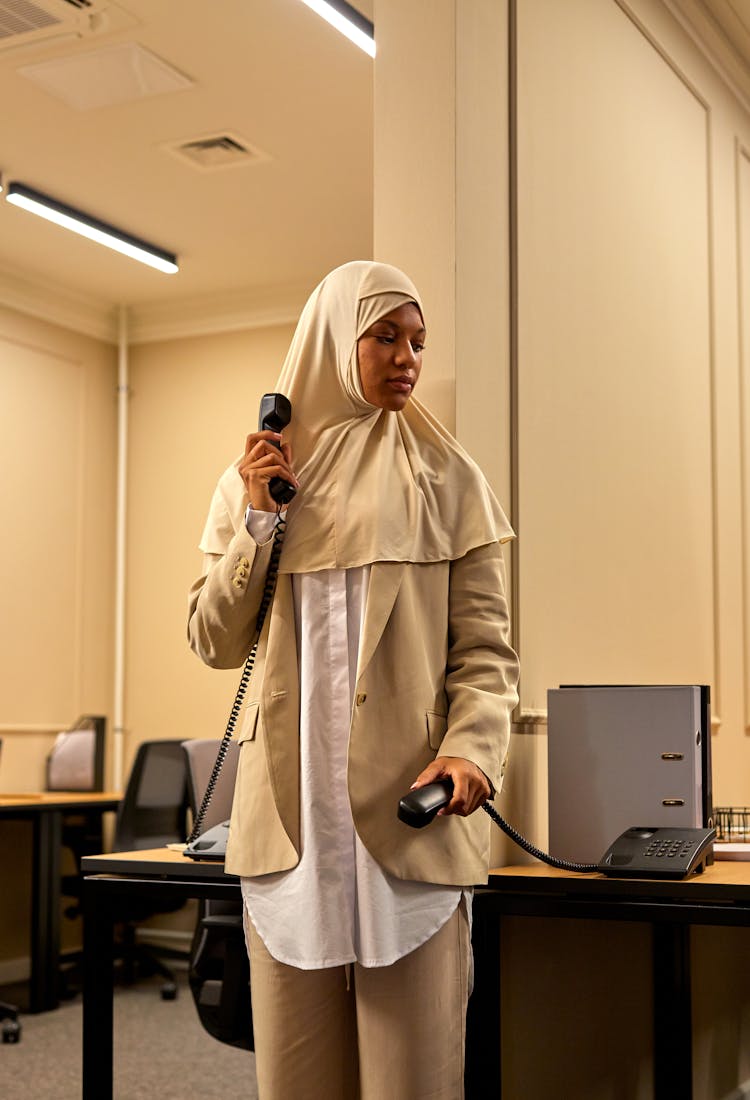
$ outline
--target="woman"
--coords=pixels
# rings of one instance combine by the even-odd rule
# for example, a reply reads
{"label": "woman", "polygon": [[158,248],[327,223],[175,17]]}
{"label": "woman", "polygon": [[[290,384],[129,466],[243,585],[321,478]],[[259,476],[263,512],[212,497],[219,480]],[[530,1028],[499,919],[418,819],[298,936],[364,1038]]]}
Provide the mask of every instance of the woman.
{"label": "woman", "polygon": [[[463,1095],[463,1036],[470,967],[468,886],[487,880],[489,819],[473,812],[500,787],[517,679],[517,660],[509,645],[501,545],[513,533],[478,468],[447,432],[411,395],[420,375],[426,333],[419,296],[407,276],[387,265],[357,260],[335,270],[314,290],[301,316],[277,386],[292,402],[292,419],[282,436],[266,430],[248,435],[244,454],[219,480],[202,540],[207,569],[192,590],[189,631],[192,648],[212,667],[239,667],[249,651],[270,555],[277,508],[267,489],[272,477],[294,484],[274,601],[262,632],[238,739],[241,749],[226,861],[227,871],[241,876],[250,958],[259,1100],[296,1096],[311,1100],[456,1100]],[[453,798],[429,828],[414,831],[396,819],[397,800],[410,788],[444,778],[453,780]]]}

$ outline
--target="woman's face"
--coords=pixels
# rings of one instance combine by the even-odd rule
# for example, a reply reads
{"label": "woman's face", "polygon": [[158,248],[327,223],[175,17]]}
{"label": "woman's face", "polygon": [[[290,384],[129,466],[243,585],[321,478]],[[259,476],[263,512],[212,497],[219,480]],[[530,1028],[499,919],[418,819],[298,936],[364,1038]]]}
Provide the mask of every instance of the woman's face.
{"label": "woman's face", "polygon": [[357,342],[357,357],[361,383],[365,398],[372,405],[390,411],[400,411],[405,407],[420,375],[426,332],[419,309],[412,303],[405,303],[377,320],[367,329]]}

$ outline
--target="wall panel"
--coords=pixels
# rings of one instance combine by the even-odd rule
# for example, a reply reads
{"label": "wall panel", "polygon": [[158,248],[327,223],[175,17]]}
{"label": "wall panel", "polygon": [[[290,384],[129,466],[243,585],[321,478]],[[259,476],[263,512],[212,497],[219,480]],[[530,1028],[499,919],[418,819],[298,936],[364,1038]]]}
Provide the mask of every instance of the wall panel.
{"label": "wall panel", "polygon": [[0,427],[5,475],[0,480],[0,511],[13,534],[5,540],[3,552],[5,582],[0,593],[0,618],[6,638],[2,664],[2,723],[37,724],[63,722],[74,717],[80,690],[81,650],[84,424],[84,374],[81,363],[23,343],[0,338]]}
{"label": "wall panel", "polygon": [[692,87],[616,4],[589,0],[570,5],[541,0],[518,6],[518,516],[518,634],[522,665],[522,712],[544,714],[547,688],[563,682],[713,682],[715,671],[712,445],[712,385],[708,166],[709,112]]}

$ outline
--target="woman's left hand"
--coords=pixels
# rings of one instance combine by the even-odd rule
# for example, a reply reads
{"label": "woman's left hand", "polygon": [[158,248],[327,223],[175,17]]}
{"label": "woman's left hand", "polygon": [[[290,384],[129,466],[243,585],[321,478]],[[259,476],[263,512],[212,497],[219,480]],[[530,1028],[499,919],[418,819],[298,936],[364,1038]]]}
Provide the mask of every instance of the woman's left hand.
{"label": "woman's left hand", "polygon": [[450,779],[453,784],[453,795],[450,802],[438,812],[438,817],[454,814],[468,816],[481,806],[491,795],[490,783],[480,768],[469,760],[455,757],[437,757],[417,778],[411,789],[415,789],[441,780]]}

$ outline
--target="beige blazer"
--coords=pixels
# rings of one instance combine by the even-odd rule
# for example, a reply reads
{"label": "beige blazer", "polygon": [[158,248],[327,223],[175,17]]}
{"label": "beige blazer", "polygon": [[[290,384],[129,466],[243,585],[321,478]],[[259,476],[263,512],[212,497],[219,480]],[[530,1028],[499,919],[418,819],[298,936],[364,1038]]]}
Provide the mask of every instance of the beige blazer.
{"label": "beige blazer", "polygon": [[[476,762],[499,792],[509,738],[510,716],[517,699],[518,660],[510,646],[501,546],[495,543],[473,550],[457,561],[419,564],[382,562],[371,565],[351,726],[347,781],[354,824],[363,843],[382,867],[398,878],[468,886],[487,880],[490,820],[481,810],[468,817],[436,818],[430,826],[416,830],[397,820],[397,803],[423,768],[438,755],[460,757]],[[291,575],[282,574],[261,636],[256,662],[238,726],[239,761],[226,860],[227,872],[253,877],[292,868],[300,859],[299,686]],[[188,633],[191,647],[211,668],[241,667],[249,653],[272,542],[259,546],[243,528],[191,589]]]}

